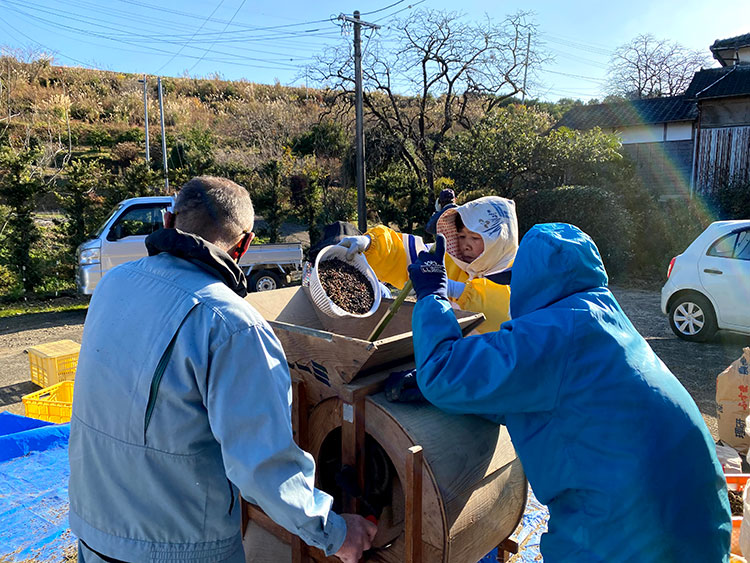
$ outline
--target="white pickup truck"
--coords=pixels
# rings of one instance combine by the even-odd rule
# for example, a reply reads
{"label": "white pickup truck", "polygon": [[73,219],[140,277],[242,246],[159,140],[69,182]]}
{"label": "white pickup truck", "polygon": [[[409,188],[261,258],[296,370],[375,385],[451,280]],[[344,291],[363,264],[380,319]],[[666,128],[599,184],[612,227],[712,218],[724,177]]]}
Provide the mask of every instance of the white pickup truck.
{"label": "white pickup truck", "polygon": [[[77,250],[76,284],[79,293],[90,295],[98,282],[109,270],[122,263],[138,259],[147,255],[145,237],[163,227],[163,211],[172,207],[174,200],[169,196],[130,198],[119,203],[91,238],[80,245]],[[239,265],[248,277],[250,291],[260,291],[275,289],[300,278],[302,265],[302,248],[300,243],[251,245],[247,253],[241,258]]]}

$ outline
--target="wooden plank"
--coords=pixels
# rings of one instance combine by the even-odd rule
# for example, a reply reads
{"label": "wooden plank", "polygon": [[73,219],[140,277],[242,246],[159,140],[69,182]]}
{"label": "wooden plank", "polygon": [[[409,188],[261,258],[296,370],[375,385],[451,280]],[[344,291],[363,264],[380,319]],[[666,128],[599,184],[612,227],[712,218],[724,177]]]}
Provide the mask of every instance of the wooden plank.
{"label": "wooden plank", "polygon": [[[359,488],[363,491],[365,483],[364,475],[365,459],[365,409],[363,399],[353,403],[343,403],[341,408],[342,442],[342,466],[347,465],[355,469]],[[344,512],[355,513],[360,513],[359,500],[344,491]]]}
{"label": "wooden plank", "polygon": [[329,385],[335,386],[347,383],[355,377],[369,357],[377,351],[377,346],[371,343],[331,333],[318,331],[274,321],[270,321],[271,326],[282,344],[291,371],[301,378],[316,378]]}
{"label": "wooden plank", "polygon": [[300,537],[296,536],[292,536],[291,543],[291,552],[292,557],[291,559],[292,563],[309,563],[309,559],[305,546]]}
{"label": "wooden plank", "polygon": [[298,446],[303,450],[307,448],[308,440],[308,431],[309,409],[306,391],[306,384],[300,380],[293,380],[292,384],[293,392],[292,417],[292,426],[295,440]]}
{"label": "wooden plank", "polygon": [[291,561],[291,549],[289,545],[272,533],[262,528],[254,522],[250,521],[247,531],[243,537],[243,545],[246,563],[287,563]]}
{"label": "wooden plank", "polygon": [[701,102],[701,128],[720,127],[728,127],[745,126],[750,125],[750,102],[746,96],[741,98],[714,100],[705,100]]}
{"label": "wooden plank", "polygon": [[[411,328],[411,313],[414,303],[402,309],[386,331],[385,337],[373,344],[356,336],[367,332],[369,324],[375,323],[378,319],[347,319],[354,322],[337,321],[329,326],[330,330],[321,330],[322,326],[315,314],[315,310],[302,288],[287,288],[263,293],[268,295],[252,294],[245,298],[265,317],[282,343],[292,374],[302,379],[317,379],[332,387],[351,382],[355,377],[413,359],[413,348]],[[480,314],[454,310],[464,333],[481,323],[484,317]]]}
{"label": "wooden plank", "polygon": [[422,563],[422,460],[423,451],[420,445],[409,447],[409,452],[407,456],[406,478],[405,551],[405,563]]}
{"label": "wooden plank", "polygon": [[498,545],[497,550],[497,556],[496,558],[499,563],[507,563],[513,555],[518,553],[519,548],[518,543],[508,538],[502,542]]}
{"label": "wooden plank", "polygon": [[502,468],[476,484],[472,488],[446,502],[446,517],[449,527],[449,560],[454,561],[478,561],[490,550],[486,548],[500,543],[513,533],[522,517],[526,501],[526,479],[519,459]]}
{"label": "wooden plank", "polygon": [[247,503],[247,512],[250,520],[262,528],[272,533],[286,543],[290,543],[291,541],[292,534],[284,528],[278,525],[259,508],[255,505]]}
{"label": "wooden plank", "polygon": [[240,497],[241,521],[241,532],[244,538],[245,533],[246,533],[249,522],[249,517],[246,504],[248,504],[244,499]]}
{"label": "wooden plank", "polygon": [[301,287],[297,286],[262,292],[251,292],[244,298],[267,320],[273,320],[323,330],[323,326],[318,319],[314,307]]}

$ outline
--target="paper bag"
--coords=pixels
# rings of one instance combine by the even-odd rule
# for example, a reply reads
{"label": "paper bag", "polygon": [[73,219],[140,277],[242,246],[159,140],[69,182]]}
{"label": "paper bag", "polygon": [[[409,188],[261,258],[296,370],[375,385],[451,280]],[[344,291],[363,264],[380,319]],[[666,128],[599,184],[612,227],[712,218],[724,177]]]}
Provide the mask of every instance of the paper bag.
{"label": "paper bag", "polygon": [[750,412],[750,348],[744,348],[742,356],[734,362],[717,377],[716,392],[719,437],[722,442],[733,447],[741,453],[746,454],[750,446],[750,436],[746,431],[746,420]]}

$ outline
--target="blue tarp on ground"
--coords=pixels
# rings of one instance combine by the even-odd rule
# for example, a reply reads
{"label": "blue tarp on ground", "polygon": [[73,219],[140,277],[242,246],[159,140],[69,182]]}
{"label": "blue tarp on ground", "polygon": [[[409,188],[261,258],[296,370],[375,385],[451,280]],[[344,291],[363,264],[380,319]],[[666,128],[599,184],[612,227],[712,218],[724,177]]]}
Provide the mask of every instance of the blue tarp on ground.
{"label": "blue tarp on ground", "polygon": [[11,561],[33,558],[50,563],[55,563],[62,560],[64,550],[76,541],[68,529],[68,481],[69,471],[67,451],[70,424],[57,425],[4,412],[0,416],[0,523],[0,555]]}
{"label": "blue tarp on ground", "polygon": [[[46,563],[57,563],[63,559],[63,552],[77,541],[68,528],[68,485],[69,469],[67,451],[70,424],[57,425],[4,412],[0,416],[0,538],[0,555],[11,561],[35,558]],[[527,506],[520,525],[512,537],[519,545],[519,553],[509,560],[513,563],[529,563],[542,561],[539,549],[540,536],[546,531],[548,515],[547,508],[537,501],[530,489]],[[494,563],[496,559],[496,549],[479,562]]]}

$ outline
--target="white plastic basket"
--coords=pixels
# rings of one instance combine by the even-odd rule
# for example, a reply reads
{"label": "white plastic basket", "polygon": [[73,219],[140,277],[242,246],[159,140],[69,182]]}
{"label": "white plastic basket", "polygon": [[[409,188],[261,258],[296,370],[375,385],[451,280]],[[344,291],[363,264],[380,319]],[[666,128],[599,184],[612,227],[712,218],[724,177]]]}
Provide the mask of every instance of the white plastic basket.
{"label": "white plastic basket", "polygon": [[[318,254],[315,262],[315,266],[311,273],[309,287],[311,296],[315,305],[328,316],[336,318],[347,317],[362,318],[369,317],[378,310],[381,302],[381,294],[379,282],[374,272],[362,254],[358,254],[350,261],[346,259],[347,248],[337,245],[331,245],[321,250]],[[329,298],[321,284],[318,274],[318,265],[322,262],[333,258],[337,258],[350,264],[365,275],[373,288],[374,296],[374,302],[369,312],[362,314],[356,314],[348,312],[338,306]]]}

